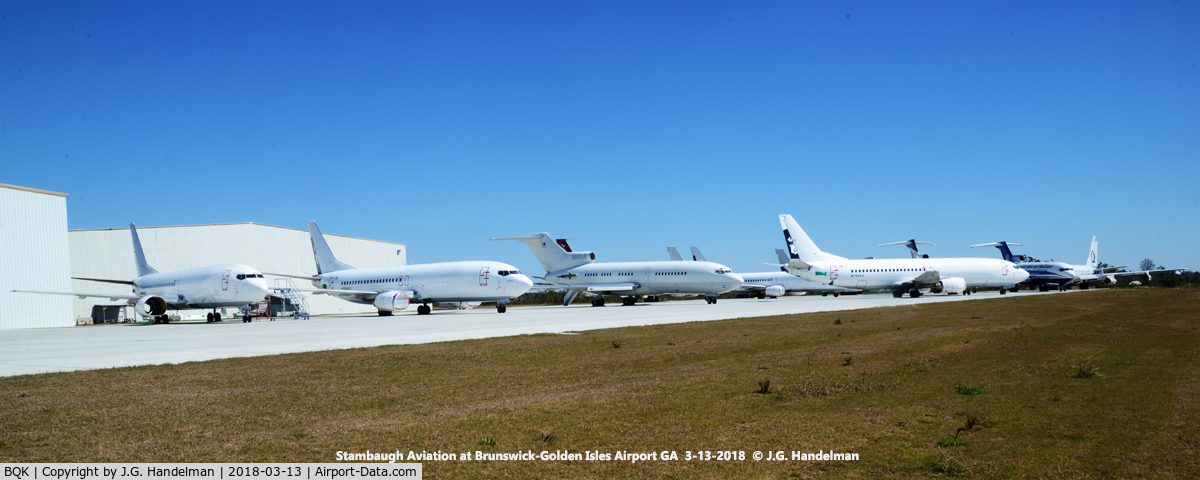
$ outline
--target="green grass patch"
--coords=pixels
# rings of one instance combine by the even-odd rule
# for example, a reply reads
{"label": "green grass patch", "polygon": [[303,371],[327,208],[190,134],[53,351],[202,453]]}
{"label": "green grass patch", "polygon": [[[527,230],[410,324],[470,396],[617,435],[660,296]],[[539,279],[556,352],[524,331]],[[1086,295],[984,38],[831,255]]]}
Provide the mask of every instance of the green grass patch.
{"label": "green grass patch", "polygon": [[[1191,426],[1200,424],[1200,290],[1139,289],[924,304],[856,311],[854,326],[833,324],[846,311],[588,331],[575,336],[539,335],[318,352],[0,378],[0,462],[333,462],[337,451],[572,452],[745,451],[745,461],[569,462],[424,462],[425,478],[854,478],[956,476],[979,478],[1200,478],[1200,437]],[[755,451],[859,452],[856,462],[752,461]],[[959,394],[948,385],[987,389],[987,395]],[[1072,378],[1086,363],[1095,376]],[[572,312],[563,308],[563,323],[569,327]],[[987,317],[963,322],[982,309]],[[938,447],[938,439],[960,442]]]}

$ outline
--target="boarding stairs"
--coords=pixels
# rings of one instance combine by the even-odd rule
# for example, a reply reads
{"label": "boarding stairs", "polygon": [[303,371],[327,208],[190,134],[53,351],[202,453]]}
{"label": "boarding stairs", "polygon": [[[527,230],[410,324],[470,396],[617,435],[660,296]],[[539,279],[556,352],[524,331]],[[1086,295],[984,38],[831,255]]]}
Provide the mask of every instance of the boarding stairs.
{"label": "boarding stairs", "polygon": [[[275,278],[275,288],[278,293],[284,300],[282,303],[284,309],[291,307],[290,314],[295,318],[309,320],[309,309],[305,297],[298,291],[296,286],[291,279],[285,278]],[[287,310],[279,312],[281,316],[286,316]]]}

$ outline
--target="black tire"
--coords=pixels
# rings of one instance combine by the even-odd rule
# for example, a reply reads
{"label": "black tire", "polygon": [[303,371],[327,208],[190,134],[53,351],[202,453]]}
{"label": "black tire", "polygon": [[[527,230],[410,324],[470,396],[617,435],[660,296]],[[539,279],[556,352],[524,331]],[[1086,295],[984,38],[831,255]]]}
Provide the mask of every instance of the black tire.
{"label": "black tire", "polygon": [[501,304],[497,306],[497,309],[498,313],[505,313],[506,311],[506,305]]}
{"label": "black tire", "polygon": [[392,316],[393,314],[393,312],[380,310],[379,312],[378,310],[378,315],[382,317],[387,316]]}
{"label": "black tire", "polygon": [[209,312],[206,316],[206,322],[209,323],[213,322],[214,321],[213,318],[214,317],[213,313]]}
{"label": "black tire", "polygon": [[835,298],[839,297],[840,292],[833,292],[833,295]]}
{"label": "black tire", "polygon": [[1001,288],[999,292],[1001,294],[999,295],[1004,295],[1007,293],[1007,289],[1005,288]]}
{"label": "black tire", "polygon": [[221,314],[218,312],[219,313],[215,313],[214,316],[215,322],[221,322],[222,320]]}
{"label": "black tire", "polygon": [[823,292],[822,291],[821,296],[824,297],[828,296],[828,292]]}
{"label": "black tire", "polygon": [[900,290],[897,290],[893,291],[893,297],[896,298],[900,298],[902,297],[904,292]]}

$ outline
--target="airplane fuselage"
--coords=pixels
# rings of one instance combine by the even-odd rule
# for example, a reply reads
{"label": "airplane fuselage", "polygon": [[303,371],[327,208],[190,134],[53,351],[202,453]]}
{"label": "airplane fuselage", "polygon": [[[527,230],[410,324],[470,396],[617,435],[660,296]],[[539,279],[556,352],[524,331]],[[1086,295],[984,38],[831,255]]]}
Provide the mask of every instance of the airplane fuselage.
{"label": "airplane fuselage", "polygon": [[[757,285],[765,287],[780,286],[788,293],[827,292],[842,292],[854,289],[849,288],[819,284],[782,271],[775,272],[743,273],[739,274],[747,285]],[[744,294],[753,294],[762,291],[758,289],[743,288],[736,289],[733,293]]]}
{"label": "airplane fuselage", "polygon": [[568,287],[581,287],[628,283],[637,285],[632,289],[619,295],[645,295],[692,294],[715,295],[731,291],[743,285],[742,279],[725,266],[713,262],[693,261],[658,261],[654,262],[627,262],[593,263],[570,268],[563,271],[546,274],[547,282]]}
{"label": "airplane fuselage", "polygon": [[144,275],[133,280],[134,293],[139,296],[157,296],[163,299],[169,308],[174,310],[218,308],[223,307],[243,307],[263,299],[267,294],[268,288],[262,273],[247,265],[226,264]]}
{"label": "airplane fuselage", "polygon": [[[391,267],[363,268],[337,271],[319,275],[312,283],[318,288],[334,290],[387,292],[392,291],[413,291],[412,300],[417,303],[482,301],[503,301],[524,294],[532,285],[532,281],[515,267],[504,263],[488,261],[461,261]],[[363,304],[372,304],[375,299],[360,295],[338,295],[345,300]]]}
{"label": "airplane fuselage", "polygon": [[860,260],[845,259],[811,262],[811,269],[788,271],[808,280],[826,285],[847,287],[862,290],[889,290],[928,271],[937,271],[941,278],[955,277],[964,279],[967,287],[1011,286],[1021,282],[1027,275],[1014,264],[1003,260],[976,258],[930,258],[926,259],[882,259]]}
{"label": "airplane fuselage", "polygon": [[1059,286],[1077,282],[1078,278],[1075,273],[1074,267],[1063,262],[1025,262],[1017,264],[1017,266],[1029,273],[1029,278],[1023,283],[1031,285],[1043,285],[1050,284]]}

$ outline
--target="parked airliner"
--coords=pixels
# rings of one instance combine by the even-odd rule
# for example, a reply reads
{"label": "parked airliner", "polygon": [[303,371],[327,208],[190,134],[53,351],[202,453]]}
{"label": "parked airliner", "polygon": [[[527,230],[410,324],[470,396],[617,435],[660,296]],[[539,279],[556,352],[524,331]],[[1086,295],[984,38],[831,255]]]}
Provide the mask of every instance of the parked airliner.
{"label": "parked airliner", "polygon": [[1001,287],[1001,294],[1011,287],[1025,280],[1029,275],[1011,262],[984,258],[890,259],[853,260],[822,252],[799,226],[790,215],[780,215],[780,220],[791,257],[787,267],[789,273],[826,285],[848,287],[860,290],[890,290],[896,298],[907,293],[914,298],[926,293],[969,293],[969,288],[988,287]]}
{"label": "parked airliner", "polygon": [[138,276],[133,281],[72,277],[81,280],[131,285],[134,295],[69,292],[42,292],[13,290],[19,292],[52,294],[108,298],[113,301],[124,300],[136,310],[139,315],[153,319],[154,323],[168,323],[167,310],[215,309],[206,316],[209,322],[223,320],[215,308],[234,307],[246,309],[267,297],[269,290],[262,273],[251,267],[237,264],[217,265],[160,273],[148,265],[135,226],[131,222],[130,227]]}
{"label": "parked airliner", "polygon": [[[798,295],[804,295],[810,292],[817,293],[826,296],[831,293],[836,297],[841,294],[853,290],[845,288],[818,284],[787,273],[785,266],[788,260],[783,249],[775,249],[781,261],[780,271],[768,272],[738,273],[745,283],[731,293],[754,296],[761,299],[766,297],[775,298],[789,294]],[[694,260],[708,261],[696,246],[691,247]],[[667,247],[673,261],[682,261],[683,259],[673,247]]]}
{"label": "parked airliner", "polygon": [[515,267],[501,262],[485,261],[463,261],[387,267],[355,268],[337,261],[315,222],[309,221],[308,225],[318,274],[310,277],[279,275],[311,280],[318,289],[297,289],[303,291],[332,295],[351,302],[375,306],[380,316],[390,316],[393,312],[408,309],[410,302],[423,304],[417,307],[417,313],[422,315],[432,313],[431,303],[446,303],[495,301],[498,313],[505,313],[507,304],[511,299],[524,294],[534,283]]}
{"label": "parked airliner", "polygon": [[1093,236],[1087,260],[1084,265],[1073,265],[1062,262],[1047,261],[1043,262],[1019,262],[1024,257],[1012,254],[1008,246],[1021,246],[1021,244],[1009,243],[1005,241],[975,245],[971,247],[994,246],[1000,250],[1002,258],[1009,261],[1017,262],[1018,267],[1030,272],[1030,278],[1023,283],[1038,286],[1040,291],[1046,291],[1052,285],[1060,290],[1065,290],[1071,285],[1079,283],[1081,288],[1087,288],[1088,282],[1099,281],[1107,285],[1116,284],[1118,276],[1145,275],[1149,281],[1154,273],[1180,273],[1182,269],[1160,269],[1144,271],[1117,272],[1113,271],[1125,267],[1098,267],[1098,243],[1095,236]]}
{"label": "parked airliner", "polygon": [[590,297],[593,306],[605,306],[604,295],[623,296],[623,305],[633,305],[639,296],[676,295],[704,295],[709,304],[717,303],[716,295],[734,290],[743,284],[743,279],[723,265],[705,261],[684,262],[680,261],[627,262],[615,263],[593,263],[596,255],[591,252],[572,252],[564,240],[556,241],[545,232],[519,237],[495,238],[490,240],[515,240],[527,244],[547,272],[544,277],[547,283],[538,287],[548,289],[568,289],[563,305],[568,305],[580,294]]}

